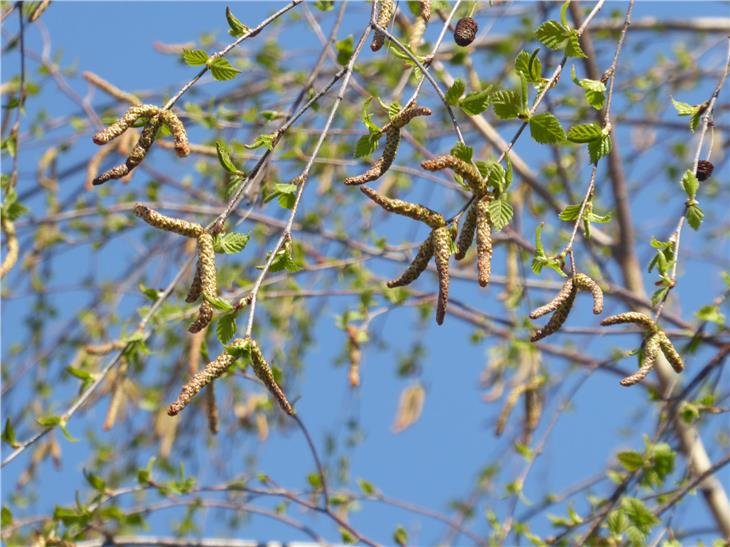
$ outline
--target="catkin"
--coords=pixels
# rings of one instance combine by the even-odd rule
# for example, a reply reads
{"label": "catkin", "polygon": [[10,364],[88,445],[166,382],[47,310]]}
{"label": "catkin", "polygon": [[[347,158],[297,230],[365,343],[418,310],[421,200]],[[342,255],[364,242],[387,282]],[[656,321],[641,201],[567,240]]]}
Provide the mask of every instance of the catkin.
{"label": "catkin", "polygon": [[158,106],[147,104],[143,105],[135,105],[129,108],[116,122],[95,134],[92,138],[93,142],[100,145],[107,143],[119,136],[135,123],[140,117],[154,117],[159,111]]}
{"label": "catkin", "polygon": [[418,116],[426,116],[431,115],[432,111],[428,108],[424,107],[420,107],[414,104],[405,109],[397,114],[382,130],[386,135],[386,140],[382,156],[364,173],[360,175],[352,177],[348,177],[343,181],[347,185],[359,185],[376,180],[384,174],[391,166],[395,158],[400,142],[400,130],[414,118]]}
{"label": "catkin", "polygon": [[[212,236],[209,233],[205,232],[198,237],[198,251],[199,255],[198,268],[200,275],[201,292],[204,297],[215,298],[217,295],[217,290],[215,260],[215,253]],[[192,333],[198,332],[207,326],[211,321],[213,314],[212,304],[205,298],[200,304],[198,318],[189,326],[188,331]]]}
{"label": "catkin", "polygon": [[347,342],[347,351],[349,363],[348,378],[351,387],[358,387],[360,384],[360,368],[362,352],[358,338],[358,331],[355,327],[347,326],[347,333],[348,337]]}
{"label": "catkin", "polygon": [[376,180],[384,174],[389,169],[393,162],[400,142],[400,132],[396,127],[391,127],[386,132],[386,141],[382,156],[364,173],[360,175],[352,177],[348,177],[343,181],[347,185],[359,185]]}
{"label": "catkin", "polygon": [[439,228],[446,226],[446,221],[442,215],[422,205],[408,202],[383,196],[368,187],[361,187],[360,190],[376,203],[382,207],[387,211],[396,213],[423,222],[433,228]]}
{"label": "catkin", "polygon": [[134,106],[140,106],[141,102],[138,97],[122,90],[102,78],[94,73],[89,71],[84,71],[82,75],[88,82],[116,99],[123,101],[128,102]]}
{"label": "catkin", "polygon": [[642,364],[638,371],[635,373],[622,379],[619,383],[624,386],[630,386],[640,382],[645,378],[654,365],[660,348],[659,336],[655,334],[647,337],[644,347],[644,359]]}
{"label": "catkin", "polygon": [[571,283],[571,288],[567,297],[557,308],[546,325],[536,331],[530,339],[531,342],[535,342],[545,337],[558,331],[567,318],[574,302],[577,291]]}
{"label": "catkin", "polygon": [[224,373],[235,361],[236,357],[228,353],[223,353],[213,361],[207,364],[203,370],[195,374],[182,388],[176,401],[170,405],[167,412],[169,416],[174,416],[181,412],[200,391],[202,389]]}
{"label": "catkin", "polygon": [[174,140],[174,146],[178,157],[185,157],[189,155],[191,151],[185,128],[182,122],[172,110],[163,110],[160,114],[162,118],[162,122],[169,128]]}
{"label": "catkin", "polygon": [[604,326],[627,323],[633,323],[643,327],[652,333],[656,332],[658,328],[655,322],[651,318],[644,314],[637,312],[624,312],[626,313],[617,314],[606,318],[601,321],[601,325]]}
{"label": "catkin", "polygon": [[183,220],[166,216],[142,204],[136,204],[133,211],[135,215],[141,218],[149,224],[162,230],[173,232],[191,238],[199,238],[205,231],[201,225]]}
{"label": "catkin", "polygon": [[439,280],[439,291],[436,315],[436,322],[440,325],[444,322],[448,302],[449,280],[449,261],[451,250],[452,237],[448,227],[443,226],[433,230],[432,237],[433,242],[435,259]]}
{"label": "catkin", "polygon": [[566,281],[557,296],[550,302],[532,311],[528,316],[532,319],[536,319],[540,317],[556,310],[568,299],[573,291],[573,279],[571,278]]}
{"label": "catkin", "polygon": [[489,205],[488,196],[480,197],[475,205],[477,209],[476,228],[477,250],[478,283],[481,287],[485,287],[489,282],[491,270],[492,248],[492,228],[488,205]]}
{"label": "catkin", "polygon": [[466,216],[457,240],[455,258],[458,260],[462,260],[465,256],[473,241],[477,224],[477,208],[476,204],[472,204],[466,212]]}
{"label": "catkin", "polygon": [[5,216],[4,214],[0,220],[0,225],[5,236],[7,250],[0,266],[0,279],[4,277],[13,267],[16,263],[19,255],[19,246],[14,223]]}
{"label": "catkin", "polygon": [[504,430],[507,420],[518,400],[525,390],[527,388],[523,383],[514,387],[509,393],[495,425],[495,435],[500,437]]}
{"label": "catkin", "polygon": [[682,372],[684,369],[684,364],[680,355],[676,350],[668,337],[664,332],[660,331],[657,334],[660,347],[664,355],[674,370],[678,373]]}
{"label": "catkin", "polygon": [[426,160],[421,163],[421,166],[428,171],[439,171],[448,168],[458,175],[461,176],[471,189],[478,197],[486,193],[486,182],[476,168],[470,164],[452,155],[443,155],[430,160]]}
{"label": "catkin", "polygon": [[543,407],[543,397],[541,389],[537,386],[531,385],[526,388],[523,399],[524,403],[524,426],[522,443],[526,445],[530,443],[534,431],[538,427]]}
{"label": "catkin", "polygon": [[603,302],[604,300],[603,293],[600,287],[593,279],[586,275],[578,272],[573,278],[576,286],[579,290],[588,291],[592,292],[593,302],[593,313],[597,315],[603,313]]}
{"label": "catkin", "polygon": [[284,392],[274,379],[273,374],[270,367],[266,361],[258,345],[255,340],[248,338],[251,350],[252,365],[256,375],[267,388],[277,401],[284,412],[291,416],[296,415],[295,411],[286,396]]}
{"label": "catkin", "polygon": [[426,268],[430,260],[434,253],[433,236],[432,233],[420,246],[417,254],[409,266],[401,276],[396,279],[387,282],[388,288],[393,288],[407,285],[415,281]]}
{"label": "catkin", "polygon": [[431,16],[431,9],[430,0],[419,0],[420,8],[420,13],[415,19],[410,31],[409,45],[414,52],[420,44],[428,22]]}
{"label": "catkin", "polygon": [[[376,21],[378,26],[385,29],[389,24],[395,12],[395,4],[394,0],[380,0],[380,10]],[[375,31],[373,40],[370,47],[372,51],[379,51],[385,43],[385,34],[377,29]]]}
{"label": "catkin", "polygon": [[202,286],[199,267],[196,266],[195,275],[187,296],[185,300],[188,303],[193,303],[198,300],[202,292]]}
{"label": "catkin", "polygon": [[218,433],[219,429],[219,417],[215,394],[215,384],[213,382],[207,386],[205,394],[206,410],[209,432],[214,435]]}

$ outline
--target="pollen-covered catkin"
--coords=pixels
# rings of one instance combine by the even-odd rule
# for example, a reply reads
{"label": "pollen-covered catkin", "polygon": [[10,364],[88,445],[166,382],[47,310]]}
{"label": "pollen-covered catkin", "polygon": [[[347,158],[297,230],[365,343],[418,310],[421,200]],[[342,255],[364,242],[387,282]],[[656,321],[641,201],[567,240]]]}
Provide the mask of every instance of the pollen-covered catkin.
{"label": "pollen-covered catkin", "polygon": [[574,302],[577,291],[572,283],[571,285],[571,289],[568,296],[558,307],[554,312],[547,324],[542,328],[537,330],[530,339],[531,342],[535,342],[545,337],[558,331],[567,318]]}
{"label": "pollen-covered catkin", "polygon": [[433,228],[439,228],[446,225],[446,221],[442,215],[422,205],[408,202],[399,199],[389,198],[381,195],[368,187],[361,187],[360,190],[376,203],[387,211],[396,213],[423,222]]}
{"label": "pollen-covered catkin", "polygon": [[135,105],[129,108],[116,122],[95,134],[92,138],[93,142],[100,145],[108,143],[123,133],[136,122],[139,118],[148,116],[151,117],[157,114],[159,110],[157,106],[148,104],[142,105]]}
{"label": "pollen-covered catkin", "polygon": [[397,129],[401,129],[407,125],[413,118],[420,116],[429,116],[432,114],[432,110],[427,107],[422,107],[412,103],[411,105],[399,112],[389,123],[385,128],[392,127]]}
{"label": "pollen-covered catkin", "polygon": [[432,237],[436,264],[439,280],[439,292],[437,304],[436,319],[437,324],[441,325],[444,320],[448,303],[449,281],[449,260],[451,253],[451,247],[452,239],[449,227],[443,226],[433,230]]}
{"label": "pollen-covered catkin", "polygon": [[418,252],[408,268],[404,271],[402,275],[396,279],[387,282],[388,288],[393,288],[407,285],[415,281],[426,268],[434,252],[433,238],[432,234],[420,245]]}
{"label": "pollen-covered catkin", "polygon": [[543,397],[541,389],[537,386],[533,385],[529,385],[526,389],[523,397],[524,405],[524,428],[522,440],[523,444],[529,445],[534,430],[538,427],[543,407]]}
{"label": "pollen-covered catkin", "polygon": [[597,315],[603,313],[603,302],[604,300],[603,293],[600,287],[593,279],[586,275],[578,272],[573,278],[576,286],[579,290],[588,291],[592,292],[593,302],[593,313]]}
{"label": "pollen-covered catkin", "polygon": [[414,22],[410,30],[409,47],[415,51],[420,44],[428,22],[431,16],[431,9],[430,0],[419,0],[420,9],[420,13],[415,17]]}
{"label": "pollen-covered catkin", "polygon": [[488,195],[478,199],[475,205],[477,209],[476,229],[477,251],[478,283],[481,287],[485,287],[489,282],[491,271],[492,247],[492,228],[488,206],[489,206]]}
{"label": "pollen-covered catkin", "polygon": [[169,128],[174,140],[174,145],[176,152],[179,157],[185,157],[189,155],[191,150],[185,128],[182,122],[175,113],[170,110],[164,110],[160,113],[163,123]]}
{"label": "pollen-covered catkin", "polygon": [[606,318],[601,321],[601,325],[604,326],[627,323],[633,323],[642,326],[650,332],[656,332],[658,328],[655,322],[645,314],[637,312],[624,312],[626,313],[617,314]]}
{"label": "pollen-covered catkin", "polygon": [[458,175],[462,177],[476,195],[481,197],[486,191],[486,182],[476,168],[470,164],[452,155],[443,155],[430,160],[426,160],[421,163],[421,166],[428,171],[439,171],[448,168]]}
{"label": "pollen-covered catkin", "polygon": [[159,114],[151,117],[149,121],[143,129],[138,141],[132,150],[126,162],[125,162],[130,171],[140,164],[144,160],[156,137],[159,129],[162,124],[162,118]]}
{"label": "pollen-covered catkin", "polygon": [[348,177],[343,181],[347,185],[359,185],[376,180],[382,176],[391,166],[397,152],[400,140],[400,131],[394,127],[390,127],[386,132],[386,141],[382,156],[364,173],[360,175],[352,177]]}
{"label": "pollen-covered catkin", "polygon": [[536,319],[540,317],[556,310],[568,299],[573,291],[573,279],[571,278],[566,281],[556,297],[548,303],[532,311],[528,316],[532,319]]}
{"label": "pollen-covered catkin", "polygon": [[500,437],[504,430],[507,420],[518,400],[525,390],[527,388],[523,383],[514,387],[509,393],[495,425],[495,435]]}
{"label": "pollen-covered catkin", "polygon": [[[378,26],[385,29],[389,24],[395,12],[395,4],[394,0],[380,0],[380,10],[376,21]],[[385,40],[385,34],[376,29],[373,40],[370,47],[373,52],[380,50],[384,44]]]}
{"label": "pollen-covered catkin", "polygon": [[199,238],[205,231],[201,225],[183,220],[166,216],[142,204],[136,204],[134,208],[134,214],[139,217],[149,224],[162,230],[173,232],[191,238]]}
{"label": "pollen-covered catkin", "polygon": [[197,373],[183,386],[177,400],[168,407],[168,415],[175,416],[187,406],[190,402],[202,389],[224,373],[235,361],[236,357],[228,353],[222,353],[213,361],[207,364],[203,370]]}
{"label": "pollen-covered catkin", "polygon": [[274,379],[273,374],[260,349],[255,340],[249,338],[251,353],[252,364],[255,374],[264,384],[277,401],[284,412],[291,416],[295,415],[295,411],[286,396],[283,390]]}
{"label": "pollen-covered catkin", "polygon": [[476,204],[472,204],[466,212],[466,216],[457,240],[455,258],[458,260],[462,260],[465,256],[473,241],[477,224],[477,209]]}
{"label": "pollen-covered catkin", "polygon": [[202,286],[200,273],[200,269],[196,264],[196,268],[194,276],[193,281],[190,288],[185,300],[188,303],[193,303],[198,300],[202,292]]}
{"label": "pollen-covered catkin", "polygon": [[212,383],[207,386],[205,394],[206,410],[209,432],[214,435],[218,433],[219,429],[219,418],[215,395],[214,383]]}
{"label": "pollen-covered catkin", "polygon": [[6,215],[2,215],[0,222],[2,231],[5,235],[5,238],[7,250],[0,266],[0,278],[4,277],[13,267],[16,263],[19,255],[19,246],[14,223],[8,219]]}
{"label": "pollen-covered catkin", "polygon": [[[205,232],[198,237],[198,251],[199,255],[198,268],[200,274],[201,292],[204,297],[215,298],[217,295],[217,289],[215,259],[215,253],[212,236],[209,233]],[[198,332],[207,326],[211,321],[213,314],[213,310],[212,306],[206,298],[200,303],[198,318],[189,326],[188,331],[192,333]]]}
{"label": "pollen-covered catkin", "polygon": [[644,349],[644,359],[641,366],[637,372],[620,380],[620,384],[624,386],[630,386],[640,382],[645,378],[654,365],[660,348],[659,336],[655,334],[648,337],[645,342]]}
{"label": "pollen-covered catkin", "polygon": [[681,373],[684,369],[684,364],[680,355],[676,350],[668,337],[664,332],[660,331],[657,334],[660,347],[664,355],[676,373]]}

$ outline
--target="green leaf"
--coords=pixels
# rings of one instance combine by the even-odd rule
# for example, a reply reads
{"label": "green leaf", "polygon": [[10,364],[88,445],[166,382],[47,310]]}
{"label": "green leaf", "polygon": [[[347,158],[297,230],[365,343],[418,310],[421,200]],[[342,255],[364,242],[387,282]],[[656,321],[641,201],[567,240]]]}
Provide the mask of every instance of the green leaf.
{"label": "green leaf", "polygon": [[501,119],[513,119],[518,117],[522,111],[522,98],[520,94],[514,91],[508,90],[501,90],[491,94],[491,100],[494,106],[495,114]]}
{"label": "green leaf", "polygon": [[0,525],[2,528],[6,528],[12,525],[13,521],[13,517],[12,513],[9,508],[3,505],[1,511]]}
{"label": "green leaf", "polygon": [[354,43],[353,36],[351,35],[346,38],[337,42],[335,46],[337,53],[337,63],[341,65],[347,65],[352,57],[354,50]]}
{"label": "green leaf", "polygon": [[[725,317],[717,305],[706,305],[701,308],[694,314],[698,319],[715,323],[722,326],[725,324]],[[7,428],[7,421],[6,426]]]}
{"label": "green leaf", "polygon": [[348,545],[352,545],[357,543],[357,538],[350,533],[346,528],[340,527],[339,530],[342,543]]}
{"label": "green leaf", "polygon": [[675,100],[676,99],[672,98],[672,103],[679,116],[691,116],[695,114],[698,109],[698,105],[691,105],[687,103]]}
{"label": "green leaf", "polygon": [[485,176],[487,179],[487,184],[493,188],[494,188],[498,196],[500,196],[507,190],[506,175],[505,169],[498,163],[492,162],[488,164],[487,172]]}
{"label": "green leaf", "polygon": [[223,81],[233,79],[240,71],[232,66],[228,60],[221,57],[217,57],[212,62],[208,63],[211,73],[216,80]]}
{"label": "green leaf", "polygon": [[408,539],[408,536],[406,531],[402,526],[398,526],[393,534],[393,539],[396,544],[401,547],[406,547]]}
{"label": "green leaf", "polygon": [[363,479],[358,479],[357,482],[359,487],[363,493],[368,496],[375,494],[376,490],[374,486],[370,482]]}
{"label": "green leaf", "polygon": [[354,156],[356,158],[360,158],[369,156],[377,149],[380,137],[380,133],[374,132],[376,133],[371,133],[362,136],[357,140]]}
{"label": "green leaf", "polygon": [[559,215],[559,218],[564,221],[574,221],[578,219],[580,212],[582,203],[567,205]]}
{"label": "green leaf", "polygon": [[693,134],[698,126],[704,112],[704,109],[700,108],[690,117],[690,129]]}
{"label": "green leaf", "polygon": [[459,102],[460,97],[462,96],[465,90],[465,85],[461,79],[456,79],[452,85],[450,86],[445,95],[446,101],[450,106],[456,106]]}
{"label": "green leaf", "polygon": [[60,424],[62,420],[61,416],[46,416],[44,417],[40,417],[36,419],[39,425],[46,427],[53,427]]}
{"label": "green leaf", "polygon": [[388,105],[388,111],[389,119],[391,120],[395,119],[402,111],[403,109],[398,101],[394,101]]}
{"label": "green leaf", "polygon": [[251,354],[251,345],[249,339],[245,339],[241,342],[239,342],[226,346],[225,347],[227,353],[233,356],[237,359],[243,358],[246,364],[250,358]]}
{"label": "green leaf", "polygon": [[237,313],[228,313],[218,318],[216,326],[216,334],[219,341],[225,345],[231,340],[237,331]]}
{"label": "green leaf", "polygon": [[621,505],[630,523],[644,534],[648,534],[654,526],[660,522],[658,518],[654,516],[652,512],[640,499],[631,497],[624,497],[621,501]]}
{"label": "green leaf", "polygon": [[602,134],[600,138],[592,141],[588,143],[589,158],[591,163],[596,164],[601,158],[610,154],[612,147],[612,140],[610,135],[604,135]]}
{"label": "green leaf", "polygon": [[244,35],[245,33],[249,32],[250,29],[245,25],[232,13],[231,9],[227,5],[225,14],[227,21],[230,28],[229,30],[229,34],[234,37],[237,38]]}
{"label": "green leaf", "polygon": [[580,58],[587,58],[587,56],[580,46],[579,38],[576,30],[573,30],[570,34],[568,40],[565,50],[565,54],[569,57]]}
{"label": "green leaf", "polygon": [[612,213],[608,213],[604,215],[600,215],[596,213],[591,211],[586,214],[585,218],[588,222],[595,223],[609,223],[612,219]]}
{"label": "green leaf", "polygon": [[240,172],[233,162],[230,155],[230,154],[224,141],[219,140],[215,142],[216,146],[217,156],[220,164],[227,172],[236,174]]}
{"label": "green leaf", "polygon": [[14,429],[10,420],[10,418],[6,418],[5,426],[2,433],[2,440],[8,444],[13,448],[17,448],[21,445],[17,442]]}
{"label": "green leaf", "polygon": [[106,491],[106,482],[102,478],[95,474],[84,469],[83,468],[82,472],[87,481],[91,487],[98,491],[102,493]]}
{"label": "green leaf", "polygon": [[602,134],[601,126],[595,123],[588,124],[582,124],[576,125],[570,128],[567,135],[568,140],[575,143],[589,143],[600,138]]}
{"label": "green leaf", "polygon": [[545,255],[543,245],[541,239],[542,231],[544,227],[544,223],[540,223],[536,228],[535,233],[535,239],[536,243],[535,245],[536,249],[536,253],[538,254]]}
{"label": "green leaf", "polygon": [[314,5],[317,9],[321,11],[326,12],[333,10],[335,6],[335,0],[315,0]]}
{"label": "green leaf", "polygon": [[217,235],[214,241],[214,248],[216,253],[234,254],[242,251],[246,246],[250,238],[250,235],[237,232],[231,232]]}
{"label": "green leaf", "polygon": [[459,142],[450,150],[451,154],[465,162],[471,163],[473,155],[473,149],[465,144]]}
{"label": "green leaf", "polygon": [[217,310],[226,312],[230,312],[234,309],[232,305],[224,299],[220,297],[216,296],[203,295],[206,300]]}
{"label": "green leaf", "polygon": [[690,200],[694,200],[698,189],[700,184],[695,174],[691,170],[687,170],[682,177],[681,184],[687,195]]}
{"label": "green leaf", "polygon": [[480,114],[486,110],[492,102],[491,98],[492,94],[493,86],[489,85],[480,91],[469,93],[458,101],[458,104],[464,113],[470,116],[474,116]]}
{"label": "green leaf", "polygon": [[558,22],[553,20],[549,20],[544,23],[537,29],[535,34],[536,38],[546,46],[552,49],[561,49],[565,46],[570,34],[569,30]]}
{"label": "green leaf", "polygon": [[644,464],[645,460],[644,455],[638,452],[634,451],[626,451],[618,453],[617,457],[619,461],[626,470],[630,471],[634,471],[641,468]]}
{"label": "green leaf", "polygon": [[381,128],[375,124],[372,120],[372,113],[369,113],[369,105],[372,100],[372,95],[364,101],[361,114],[361,118],[364,124],[368,130],[371,134],[375,133],[380,134]]}
{"label": "green leaf", "polygon": [[187,49],[182,51],[182,56],[185,63],[191,66],[204,65],[208,60],[208,55],[205,51],[197,49]]}
{"label": "green leaf", "polygon": [[66,440],[73,443],[78,442],[77,438],[73,437],[67,428],[66,422],[63,419],[58,425],[63,435]]}
{"label": "green leaf", "polygon": [[510,223],[513,215],[513,208],[509,200],[509,196],[505,194],[500,197],[501,198],[490,200],[488,207],[491,221],[496,231],[500,231]]}
{"label": "green leaf", "polygon": [[541,144],[556,144],[565,141],[565,133],[557,118],[552,113],[542,113],[532,117],[529,121],[531,134],[534,140]]}
{"label": "green leaf", "polygon": [[273,146],[274,138],[275,134],[264,134],[256,137],[256,138],[252,144],[244,144],[245,149],[256,149],[261,147],[265,147],[269,150],[273,150]]}
{"label": "green leaf", "polygon": [[699,229],[704,217],[704,213],[699,207],[698,205],[694,204],[688,207],[685,214],[687,221],[691,227],[695,230]]}
{"label": "green leaf", "polygon": [[596,110],[600,110],[604,106],[606,98],[605,97],[606,85],[602,82],[597,80],[587,79],[577,80],[574,65],[572,68],[572,79],[576,84],[584,89],[587,102]]}

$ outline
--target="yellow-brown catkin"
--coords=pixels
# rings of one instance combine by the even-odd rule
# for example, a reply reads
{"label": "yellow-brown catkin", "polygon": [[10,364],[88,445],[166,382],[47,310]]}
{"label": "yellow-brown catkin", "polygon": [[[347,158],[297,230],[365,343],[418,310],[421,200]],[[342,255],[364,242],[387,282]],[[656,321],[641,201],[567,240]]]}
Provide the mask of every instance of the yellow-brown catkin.
{"label": "yellow-brown catkin", "polygon": [[159,111],[158,107],[154,105],[145,104],[143,105],[135,105],[129,108],[122,117],[113,124],[98,132],[92,138],[93,142],[97,144],[106,144],[120,135],[135,123],[139,118],[148,116],[151,117],[157,114]]}
{"label": "yellow-brown catkin", "polygon": [[504,431],[507,420],[518,400],[525,390],[527,388],[523,383],[514,387],[509,393],[495,425],[495,435],[500,436]]}
{"label": "yellow-brown catkin", "polygon": [[577,291],[571,282],[571,289],[568,296],[557,308],[546,325],[540,329],[537,330],[530,339],[532,343],[545,337],[558,331],[567,318],[574,302]]}
{"label": "yellow-brown catkin", "polygon": [[412,105],[401,111],[392,119],[386,127],[391,127],[399,129],[404,127],[414,118],[420,116],[429,116],[433,113],[431,109],[427,107],[423,107],[413,104]]}
{"label": "yellow-brown catkin", "polygon": [[256,375],[267,388],[277,401],[284,412],[291,416],[295,415],[295,411],[290,403],[281,387],[277,383],[274,378],[270,367],[266,361],[256,341],[252,339],[248,339],[250,343],[252,363],[253,368]]}
{"label": "yellow-brown catkin", "polygon": [[433,228],[439,228],[446,225],[446,221],[442,215],[422,205],[412,203],[397,199],[389,198],[381,195],[368,187],[361,187],[360,190],[376,203],[382,207],[387,211],[396,213],[423,222]]}
{"label": "yellow-brown catkin", "polygon": [[200,391],[214,380],[219,377],[233,364],[236,359],[234,356],[228,353],[223,353],[213,361],[207,364],[203,370],[197,373],[183,386],[177,400],[168,407],[168,415],[174,416],[181,412]]}
{"label": "yellow-brown catkin", "polygon": [[419,0],[420,8],[420,13],[416,16],[410,31],[409,45],[414,52],[420,44],[428,22],[431,16],[431,9],[430,0]]}
{"label": "yellow-brown catkin", "polygon": [[576,286],[579,290],[588,291],[592,292],[593,302],[593,313],[597,315],[602,313],[603,309],[604,296],[600,287],[593,279],[586,275],[578,272],[573,278]]}
{"label": "yellow-brown catkin", "polygon": [[85,71],[81,74],[88,82],[113,97],[122,101],[128,102],[134,106],[138,106],[142,103],[135,95],[125,92],[94,73],[89,71]]}
{"label": "yellow-brown catkin", "polygon": [[439,292],[437,304],[436,319],[437,324],[441,325],[444,320],[448,302],[449,280],[449,260],[451,252],[451,246],[452,240],[449,228],[444,226],[433,230],[432,237],[433,242],[435,259],[439,280]]}
{"label": "yellow-brown catkin", "polygon": [[660,347],[667,360],[675,371],[675,372],[679,373],[684,370],[684,364],[680,355],[676,350],[671,341],[664,332],[660,331],[657,334]]}
{"label": "yellow-brown catkin", "polygon": [[347,332],[348,337],[347,344],[347,349],[349,364],[348,379],[351,387],[358,387],[360,384],[360,368],[362,353],[358,336],[359,332],[355,327],[347,325]]}
{"label": "yellow-brown catkin", "polygon": [[190,288],[185,300],[188,303],[193,303],[198,300],[202,292],[202,287],[200,273],[200,271],[196,264],[196,268],[193,281]]}
{"label": "yellow-brown catkin", "polygon": [[[380,0],[380,10],[376,21],[378,26],[382,28],[387,28],[395,12],[395,4],[394,0]],[[376,30],[375,31],[374,37],[370,47],[372,51],[379,51],[385,43],[385,34],[380,31]]]}
{"label": "yellow-brown catkin", "polygon": [[27,20],[32,23],[38,20],[40,17],[46,10],[49,6],[52,0],[42,0],[34,9]]}
{"label": "yellow-brown catkin", "polygon": [[215,395],[214,383],[212,383],[207,386],[205,394],[206,410],[207,415],[209,432],[212,434],[217,434],[219,430],[219,418]]}
{"label": "yellow-brown catkin", "polygon": [[[209,233],[205,232],[198,237],[198,252],[199,254],[198,267],[200,274],[201,294],[210,298],[215,298],[217,294],[216,269],[215,262],[215,253],[212,236]],[[213,308],[206,298],[200,303],[198,318],[189,326],[188,331],[192,333],[198,332],[207,326],[211,321],[213,314]]]}
{"label": "yellow-brown catkin", "polygon": [[430,160],[426,160],[421,163],[421,166],[428,171],[439,171],[448,168],[458,175],[461,176],[471,189],[478,197],[483,195],[486,191],[486,182],[476,168],[470,164],[452,155],[443,155]]}
{"label": "yellow-brown catkin", "polygon": [[617,314],[606,318],[601,321],[601,325],[604,326],[627,323],[633,323],[642,326],[650,332],[656,332],[658,328],[655,322],[651,318],[644,314],[637,312],[624,312],[626,313]]}
{"label": "yellow-brown catkin", "polygon": [[434,247],[431,234],[420,246],[417,254],[407,269],[398,278],[387,282],[388,288],[393,288],[407,285],[415,281],[426,268],[430,260],[434,253]]}
{"label": "yellow-brown catkin", "polygon": [[130,174],[130,168],[125,164],[120,164],[106,171],[101,175],[97,177],[92,181],[92,185],[95,186],[100,185],[110,180],[115,179],[120,179]]}
{"label": "yellow-brown catkin", "polygon": [[478,279],[480,286],[485,287],[489,282],[491,271],[492,247],[492,227],[488,207],[489,203],[487,195],[479,199],[475,205],[477,209],[477,220],[476,228]]}
{"label": "yellow-brown catkin", "polygon": [[162,230],[173,232],[191,238],[199,238],[205,231],[201,225],[180,219],[165,216],[146,206],[141,204],[136,204],[133,211],[135,215],[141,218],[149,224]]}
{"label": "yellow-brown catkin", "polygon": [[174,140],[174,145],[176,152],[179,157],[185,157],[189,155],[191,150],[185,128],[182,122],[175,113],[170,110],[165,110],[161,112],[162,122],[169,128]]}
{"label": "yellow-brown catkin", "polygon": [[143,129],[138,141],[132,150],[126,162],[127,167],[132,170],[143,161],[157,136],[158,131],[162,123],[162,117],[159,115],[152,116],[147,124]]}
{"label": "yellow-brown catkin", "polygon": [[655,334],[647,337],[644,347],[644,359],[641,366],[637,372],[620,380],[620,384],[624,386],[629,386],[637,384],[643,380],[654,366],[660,347],[659,336]]}
{"label": "yellow-brown catkin", "polygon": [[386,133],[386,141],[382,156],[364,173],[358,176],[349,177],[344,180],[345,185],[359,185],[376,180],[384,174],[391,166],[397,152],[400,140],[400,130],[394,127],[390,127]]}
{"label": "yellow-brown catkin", "polygon": [[3,215],[0,221],[0,225],[5,236],[6,246],[7,250],[0,266],[0,278],[4,277],[12,269],[16,263],[19,255],[19,246],[15,227],[13,222]]}
{"label": "yellow-brown catkin", "polygon": [[524,428],[522,442],[527,446],[530,442],[534,431],[538,427],[543,407],[543,398],[541,389],[535,385],[531,385],[526,388],[523,399],[524,403]]}
{"label": "yellow-brown catkin", "polygon": [[540,317],[556,310],[569,298],[573,290],[573,279],[571,278],[566,281],[556,297],[548,303],[532,311],[528,316],[532,319],[536,319]]}
{"label": "yellow-brown catkin", "polygon": [[477,208],[476,204],[472,204],[466,212],[466,216],[457,240],[455,257],[458,261],[464,258],[473,241],[477,224]]}

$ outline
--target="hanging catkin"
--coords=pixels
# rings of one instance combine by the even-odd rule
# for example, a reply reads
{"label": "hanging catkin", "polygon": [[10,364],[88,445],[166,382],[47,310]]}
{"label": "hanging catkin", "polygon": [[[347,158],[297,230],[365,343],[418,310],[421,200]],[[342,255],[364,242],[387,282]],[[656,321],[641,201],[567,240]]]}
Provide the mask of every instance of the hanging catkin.
{"label": "hanging catkin", "polygon": [[457,240],[455,258],[458,260],[462,260],[465,256],[473,241],[477,224],[477,208],[476,203],[472,203],[466,213],[465,219]]}
{"label": "hanging catkin", "polygon": [[571,282],[569,293],[557,307],[547,324],[535,332],[530,339],[531,342],[535,342],[545,337],[558,331],[567,318],[572,307],[577,291]]}
{"label": "hanging catkin", "polygon": [[485,194],[487,189],[486,182],[476,168],[470,164],[452,155],[443,155],[432,159],[423,161],[420,166],[429,171],[439,171],[448,168],[461,177],[467,183],[474,194],[479,197]]}
{"label": "hanging catkin", "polygon": [[387,211],[396,213],[423,222],[433,228],[439,228],[446,225],[446,221],[442,215],[422,205],[383,196],[368,187],[361,187],[360,190],[372,200]]}
{"label": "hanging catkin", "polygon": [[439,291],[437,304],[436,319],[437,324],[441,325],[444,320],[448,303],[449,281],[449,261],[451,250],[452,236],[449,228],[445,226],[434,229],[432,235],[435,259],[439,280]]}
{"label": "hanging catkin", "polygon": [[489,204],[488,194],[483,197],[478,198],[475,205],[477,209],[476,220],[477,255],[478,281],[480,286],[485,287],[489,282],[491,271],[492,247],[492,227],[488,208]]}
{"label": "hanging catkin", "polygon": [[429,236],[420,246],[417,254],[407,269],[396,279],[387,282],[388,288],[393,288],[407,285],[415,281],[426,268],[434,253],[433,236],[431,233]]}
{"label": "hanging catkin", "polygon": [[98,145],[105,144],[109,142],[122,134],[138,120],[143,117],[147,117],[151,118],[159,112],[159,108],[155,105],[146,104],[131,106],[116,122],[95,134],[92,138],[93,142]]}
{"label": "hanging catkin", "polygon": [[222,353],[213,361],[207,364],[203,370],[197,373],[183,386],[177,399],[168,409],[168,415],[174,416],[181,412],[200,391],[214,380],[222,375],[235,361],[236,357],[228,353]]}
{"label": "hanging catkin", "polygon": [[[198,266],[200,281],[201,292],[204,297],[213,298],[217,297],[217,289],[215,259],[215,253],[212,236],[209,233],[205,232],[198,237],[198,251],[199,255]],[[208,299],[204,299],[200,304],[198,317],[188,328],[189,332],[193,333],[198,332],[207,326],[211,321],[213,314],[213,309]]]}
{"label": "hanging catkin", "polygon": [[251,353],[252,366],[256,375],[267,388],[277,401],[284,412],[291,416],[296,415],[295,411],[286,396],[284,392],[275,380],[270,367],[264,357],[256,341],[251,338],[246,338],[250,345]]}
{"label": "hanging catkin", "polygon": [[152,209],[142,204],[136,204],[133,211],[135,215],[141,218],[149,224],[162,230],[173,232],[191,238],[197,238],[202,235],[205,231],[201,225],[183,220],[163,215]]}
{"label": "hanging catkin", "polygon": [[[377,25],[383,29],[387,28],[395,12],[395,0],[380,0],[380,10],[376,19]],[[375,31],[373,40],[370,47],[372,51],[379,51],[385,43],[385,34],[377,29]]]}

